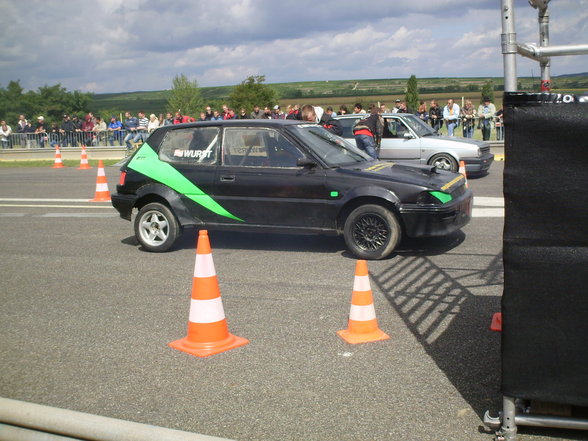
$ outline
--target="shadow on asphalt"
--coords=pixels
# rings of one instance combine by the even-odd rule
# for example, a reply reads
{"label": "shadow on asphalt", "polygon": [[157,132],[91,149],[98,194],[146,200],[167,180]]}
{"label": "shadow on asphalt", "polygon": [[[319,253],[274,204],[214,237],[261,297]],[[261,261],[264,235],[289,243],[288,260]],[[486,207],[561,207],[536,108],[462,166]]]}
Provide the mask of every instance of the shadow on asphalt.
{"label": "shadow on asphalt", "polygon": [[[280,251],[330,253],[340,253],[344,258],[357,259],[347,249],[343,238],[337,236],[299,235],[216,231],[210,230],[209,234],[212,248],[268,251]],[[461,230],[446,236],[440,237],[415,239],[407,238],[402,241],[394,252],[386,260],[394,259],[398,255],[407,256],[411,255],[426,256],[432,256],[442,254],[460,245],[465,239],[465,235]],[[186,229],[170,251],[182,249],[195,249],[199,229]],[[121,240],[122,244],[138,247],[140,251],[144,251],[134,235]]]}
{"label": "shadow on asphalt", "polygon": [[390,266],[379,272],[370,272],[374,284],[378,287],[418,341],[481,419],[486,410],[496,410],[500,404],[500,335],[489,330],[492,313],[500,310],[500,296],[473,295],[473,289],[503,284],[502,254],[488,255],[489,263],[485,268],[466,267],[454,268],[450,259],[445,267],[440,266],[427,256],[417,252],[407,252],[403,259],[392,260]]}

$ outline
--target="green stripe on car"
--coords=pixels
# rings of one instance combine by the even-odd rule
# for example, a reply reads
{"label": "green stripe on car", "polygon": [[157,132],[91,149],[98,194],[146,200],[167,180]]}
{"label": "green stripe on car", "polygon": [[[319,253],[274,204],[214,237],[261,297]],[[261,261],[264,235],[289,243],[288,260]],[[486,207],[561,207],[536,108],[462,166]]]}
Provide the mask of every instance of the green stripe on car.
{"label": "green stripe on car", "polygon": [[139,150],[128,164],[128,167],[152,179],[164,184],[209,210],[221,216],[242,222],[245,222],[229,212],[208,195],[190,181],[170,164],[160,161],[156,152],[146,143]]}
{"label": "green stripe on car", "polygon": [[437,191],[430,191],[429,193],[436,198],[441,202],[444,204],[452,200],[453,199],[451,195],[449,194]]}

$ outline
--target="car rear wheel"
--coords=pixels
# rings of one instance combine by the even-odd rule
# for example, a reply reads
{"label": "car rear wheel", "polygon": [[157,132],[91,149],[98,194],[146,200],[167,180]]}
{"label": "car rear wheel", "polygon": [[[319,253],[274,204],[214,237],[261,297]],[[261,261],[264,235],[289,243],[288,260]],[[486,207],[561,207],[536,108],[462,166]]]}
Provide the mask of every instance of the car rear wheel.
{"label": "car rear wheel", "polygon": [[401,229],[398,221],[394,213],[382,206],[373,204],[369,204],[360,206],[352,211],[347,218],[344,225],[344,238],[349,250],[358,257],[364,259],[377,260],[387,257],[395,248],[399,242],[401,237]]}
{"label": "car rear wheel", "polygon": [[150,203],[140,209],[135,219],[134,227],[136,238],[145,249],[152,252],[163,252],[169,250],[181,233],[181,228],[175,216],[168,207],[160,203]]}
{"label": "car rear wheel", "polygon": [[438,169],[450,171],[454,173],[458,171],[458,164],[455,158],[451,155],[447,153],[441,153],[433,156],[429,161],[429,165],[433,165]]}

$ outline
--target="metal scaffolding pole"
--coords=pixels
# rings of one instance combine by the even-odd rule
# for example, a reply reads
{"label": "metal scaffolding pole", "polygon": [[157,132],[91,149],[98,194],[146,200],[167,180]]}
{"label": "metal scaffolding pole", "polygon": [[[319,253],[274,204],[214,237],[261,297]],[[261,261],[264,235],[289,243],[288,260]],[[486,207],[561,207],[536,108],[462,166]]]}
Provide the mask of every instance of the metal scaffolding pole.
{"label": "metal scaffolding pole", "polygon": [[514,9],[513,0],[501,0],[502,14],[502,31],[501,38],[503,59],[504,79],[504,92],[515,92],[517,89],[517,71],[516,66],[517,46],[516,41]]}

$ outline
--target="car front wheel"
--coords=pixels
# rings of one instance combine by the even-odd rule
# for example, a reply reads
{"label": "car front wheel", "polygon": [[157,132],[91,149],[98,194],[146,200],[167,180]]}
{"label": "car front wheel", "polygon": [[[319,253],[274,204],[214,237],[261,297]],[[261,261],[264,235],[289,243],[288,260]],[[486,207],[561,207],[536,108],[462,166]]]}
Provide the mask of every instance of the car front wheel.
{"label": "car front wheel", "polygon": [[349,250],[358,257],[362,259],[376,260],[385,258],[393,251],[399,242],[401,237],[401,229],[395,214],[383,206],[370,204],[360,206],[352,211],[347,218],[344,225],[344,238]]}
{"label": "car front wheel", "polygon": [[433,165],[438,169],[450,171],[454,173],[458,171],[458,164],[455,158],[451,155],[447,153],[441,153],[433,156],[429,161],[429,165]]}
{"label": "car front wheel", "polygon": [[147,250],[153,252],[163,252],[169,250],[181,233],[181,229],[175,216],[168,207],[160,203],[155,202],[146,205],[140,209],[135,219],[134,228],[136,237],[140,244]]}

